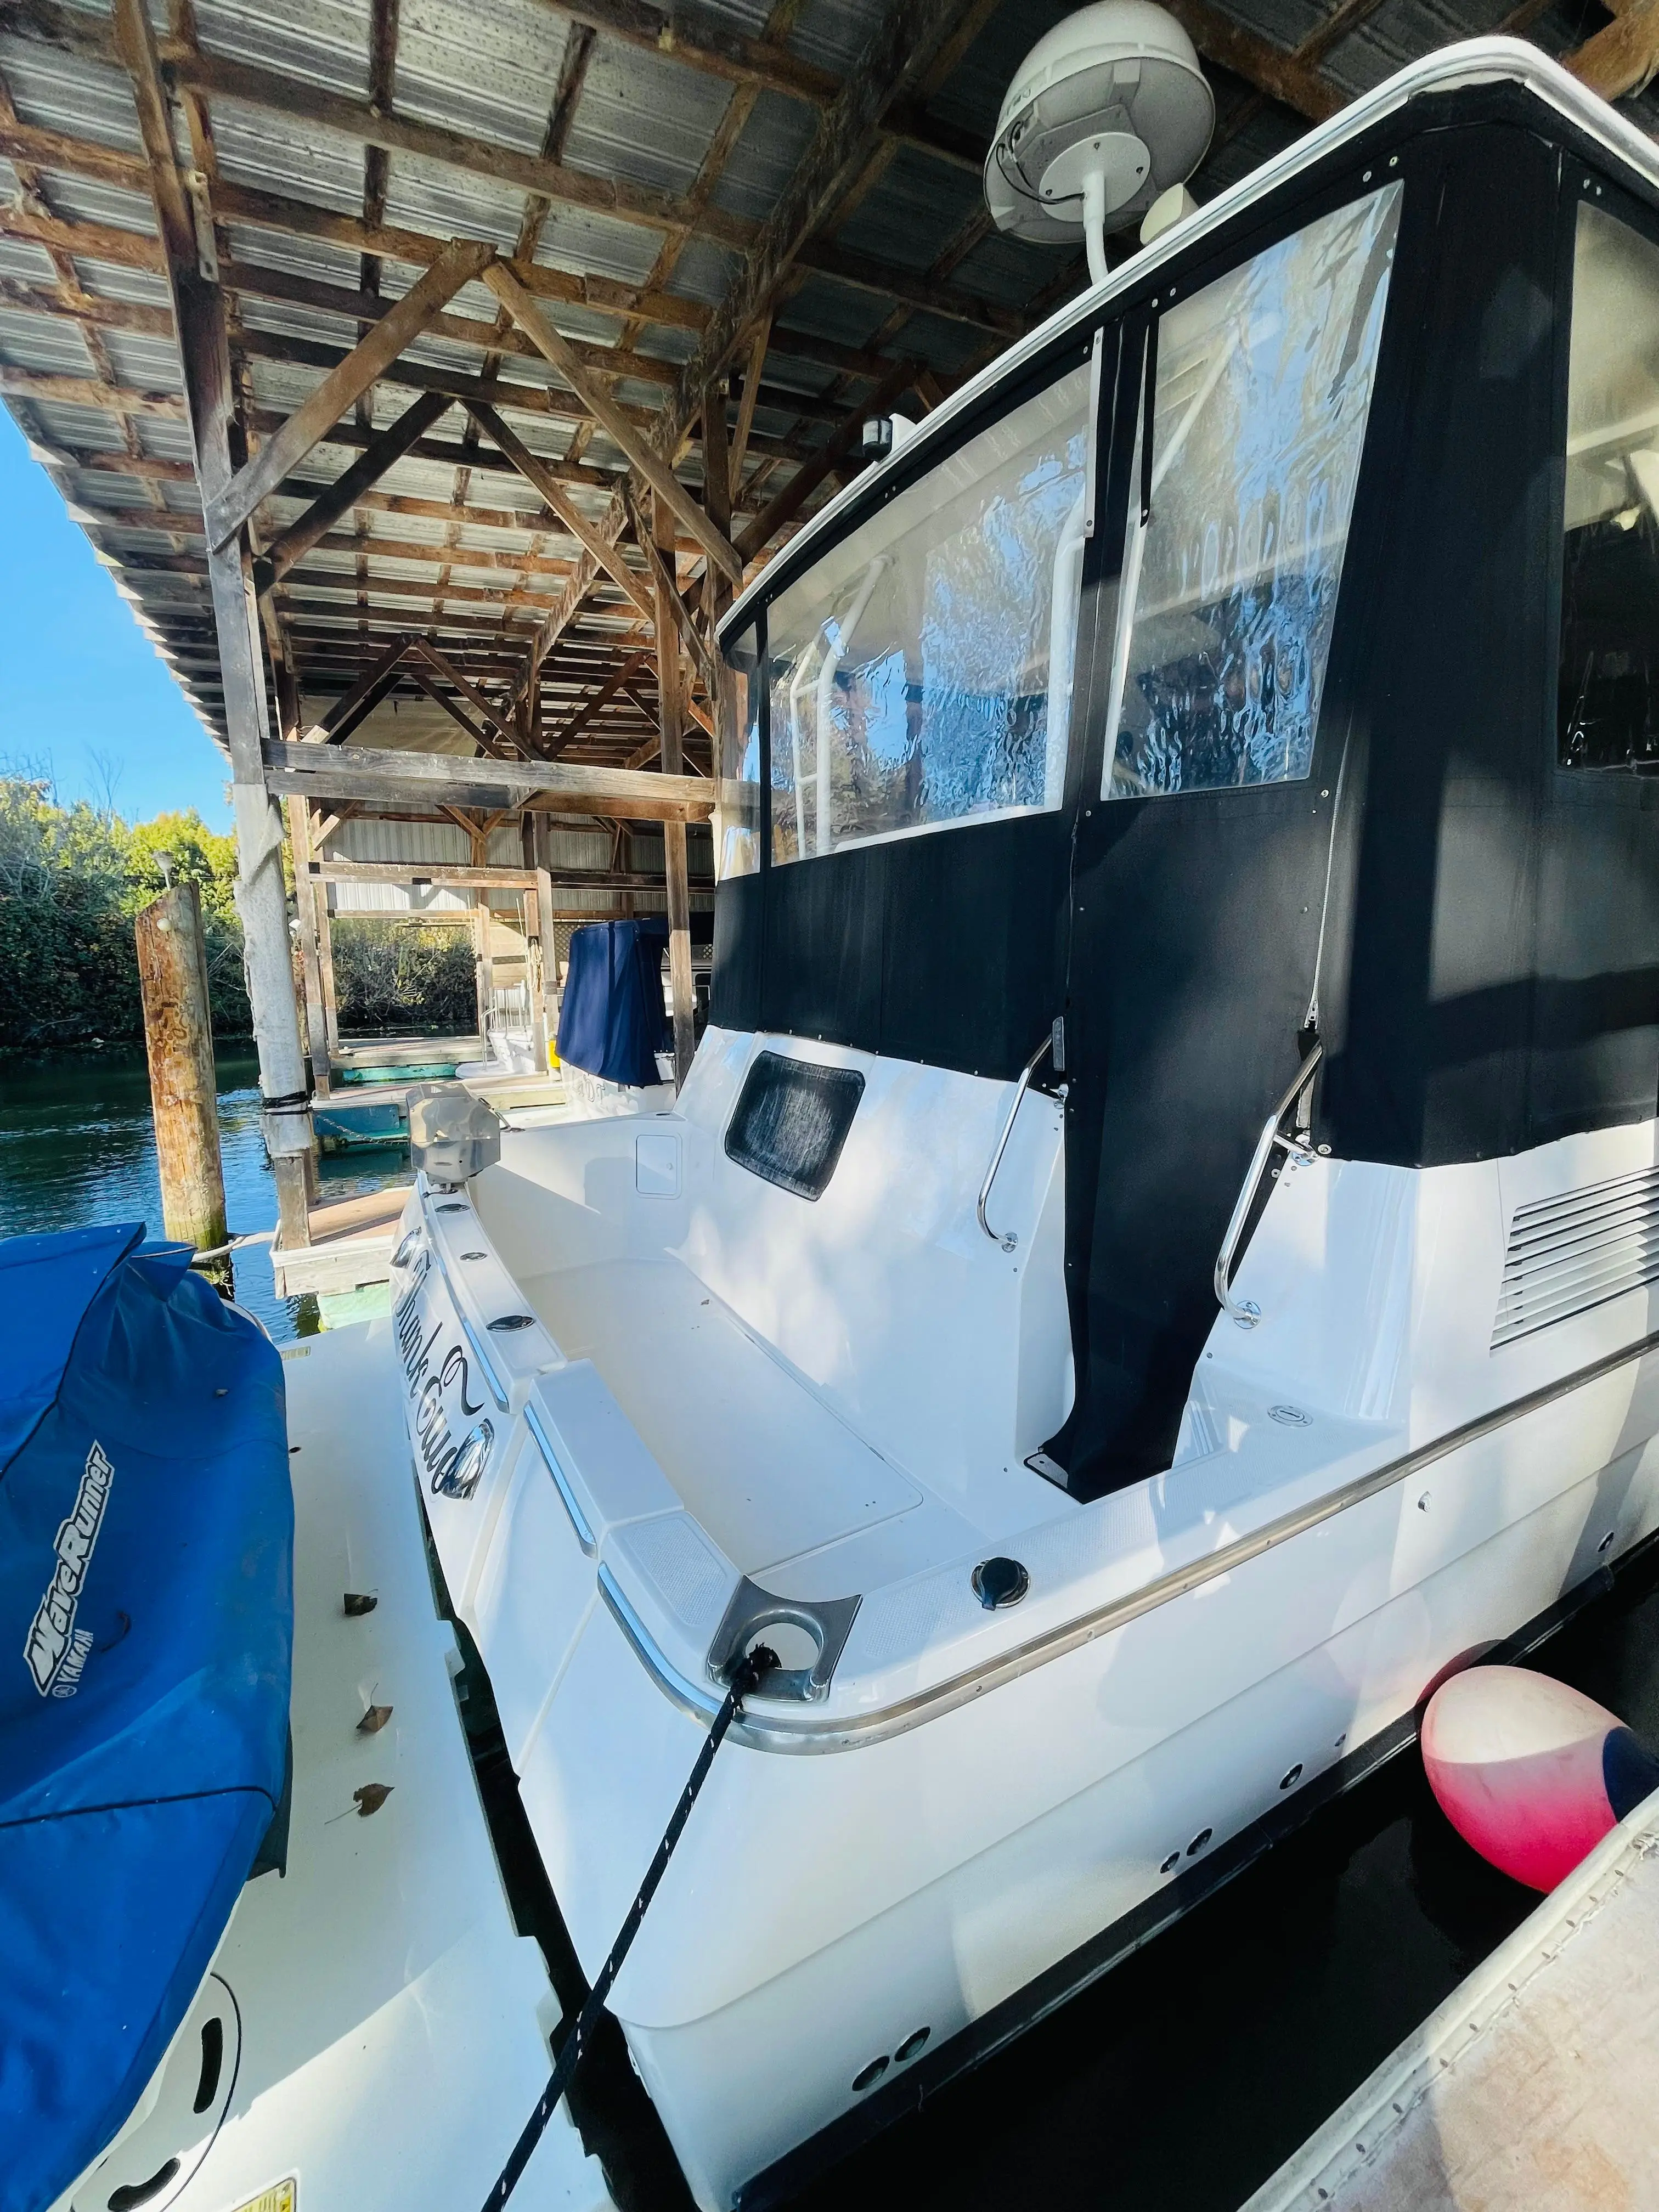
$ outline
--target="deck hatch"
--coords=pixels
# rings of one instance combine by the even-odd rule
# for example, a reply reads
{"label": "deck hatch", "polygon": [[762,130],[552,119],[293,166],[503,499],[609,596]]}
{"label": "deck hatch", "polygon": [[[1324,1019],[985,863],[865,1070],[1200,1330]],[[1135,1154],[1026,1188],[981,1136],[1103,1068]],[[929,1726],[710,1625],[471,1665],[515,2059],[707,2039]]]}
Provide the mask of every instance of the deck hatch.
{"label": "deck hatch", "polygon": [[808,1200],[816,1200],[829,1185],[866,1085],[862,1073],[763,1051],[750,1066],[725,1134],[727,1157],[757,1176]]}
{"label": "deck hatch", "polygon": [[1492,1344],[1492,1349],[1659,1279],[1659,1166],[1540,1200],[1517,1208],[1512,1218]]}

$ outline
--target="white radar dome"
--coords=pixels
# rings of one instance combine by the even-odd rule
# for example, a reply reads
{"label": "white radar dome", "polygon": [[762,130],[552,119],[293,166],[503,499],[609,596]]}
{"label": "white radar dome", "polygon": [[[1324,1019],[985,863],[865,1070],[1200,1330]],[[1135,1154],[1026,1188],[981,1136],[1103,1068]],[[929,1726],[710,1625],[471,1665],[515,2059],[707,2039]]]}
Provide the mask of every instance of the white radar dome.
{"label": "white radar dome", "polygon": [[998,228],[1019,237],[1060,246],[1085,236],[1094,281],[1105,276],[1104,234],[1129,226],[1158,199],[1192,175],[1211,142],[1215,103],[1190,39],[1175,18],[1152,0],[1097,0],[1065,19],[1037,43],[1017,72],[1004,100],[985,172],[986,201]]}

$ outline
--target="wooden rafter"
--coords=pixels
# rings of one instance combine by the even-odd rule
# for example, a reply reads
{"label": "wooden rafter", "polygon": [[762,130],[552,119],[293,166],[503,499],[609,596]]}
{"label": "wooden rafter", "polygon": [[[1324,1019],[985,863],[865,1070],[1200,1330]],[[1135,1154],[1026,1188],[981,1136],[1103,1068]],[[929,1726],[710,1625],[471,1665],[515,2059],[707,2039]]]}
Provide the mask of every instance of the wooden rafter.
{"label": "wooden rafter", "polygon": [[337,700],[307,736],[311,742],[342,743],[374,708],[396,679],[400,666],[414,640],[407,633],[400,635]]}
{"label": "wooden rafter", "polygon": [[731,544],[710,523],[706,514],[660,456],[647,444],[611,397],[579,361],[566,340],[556,331],[513,270],[498,263],[484,271],[484,279],[525,332],[565,380],[629,460],[714,561],[738,580],[744,565]]}
{"label": "wooden rafter", "polygon": [[606,540],[569,498],[550,471],[533,454],[493,408],[482,402],[469,403],[469,411],[497,447],[541,495],[556,515],[649,619],[653,611],[652,598],[644,583],[636,577],[617,548]]}
{"label": "wooden rafter", "polygon": [[[422,394],[387,429],[374,437],[360,458],[295,520],[269,542],[262,567],[255,571],[263,589],[281,578],[310,550],[322,541],[336,522],[386,472],[453,404],[443,394]],[[280,481],[271,489],[281,491]]]}
{"label": "wooden rafter", "polygon": [[516,744],[519,733],[514,726],[429,639],[417,637],[413,643],[410,653],[425,660],[431,669],[469,702],[478,717],[496,730],[503,740]]}
{"label": "wooden rafter", "polygon": [[1591,90],[1609,100],[1633,95],[1644,90],[1659,70],[1659,0],[1602,0],[1614,20],[1564,58],[1564,65]]}
{"label": "wooden rafter", "polygon": [[769,313],[762,314],[755,327],[743,380],[742,394],[735,429],[730,444],[727,476],[729,501],[735,501],[738,495],[760,390],[760,380],[772,331],[773,318]]}
{"label": "wooden rafter", "polygon": [[494,248],[476,241],[457,240],[452,243],[404,297],[334,368],[216,497],[204,503],[210,543],[216,547],[231,538],[276,485],[321,440],[360,396],[384,374],[434,313],[467,282],[486,271]]}

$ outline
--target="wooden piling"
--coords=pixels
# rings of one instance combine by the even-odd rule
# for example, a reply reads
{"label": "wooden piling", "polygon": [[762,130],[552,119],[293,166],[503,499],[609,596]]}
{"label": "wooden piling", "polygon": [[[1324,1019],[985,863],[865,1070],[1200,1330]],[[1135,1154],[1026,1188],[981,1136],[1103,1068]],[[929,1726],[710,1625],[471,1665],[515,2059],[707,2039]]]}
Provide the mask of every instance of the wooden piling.
{"label": "wooden piling", "polygon": [[206,961],[198,886],[188,881],[173,885],[137,915],[135,927],[144,1028],[167,1236],[204,1250],[218,1249],[228,1242]]}

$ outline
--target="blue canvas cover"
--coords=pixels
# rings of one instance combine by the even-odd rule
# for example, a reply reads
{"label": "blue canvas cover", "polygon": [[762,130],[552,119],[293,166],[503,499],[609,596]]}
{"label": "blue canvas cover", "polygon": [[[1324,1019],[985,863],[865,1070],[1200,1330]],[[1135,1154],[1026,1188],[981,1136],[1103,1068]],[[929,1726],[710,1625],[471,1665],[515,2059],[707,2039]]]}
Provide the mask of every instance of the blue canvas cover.
{"label": "blue canvas cover", "polygon": [[660,981],[661,956],[668,940],[668,924],[662,917],[599,923],[575,931],[570,939],[568,969],[561,1008],[556,1048],[561,1060],[616,1084],[636,1087],[656,1085],[660,1079],[653,1055],[672,1042]]}
{"label": "blue canvas cover", "polygon": [[293,1641],[292,1516],[281,1359],[263,1334],[189,1271],[186,1249],[145,1247],[142,1224],[0,1241],[0,2212],[40,2212],[106,2144],[130,2113],[194,1996],[283,1795]]}

